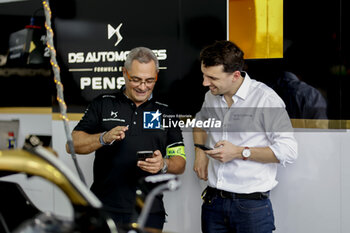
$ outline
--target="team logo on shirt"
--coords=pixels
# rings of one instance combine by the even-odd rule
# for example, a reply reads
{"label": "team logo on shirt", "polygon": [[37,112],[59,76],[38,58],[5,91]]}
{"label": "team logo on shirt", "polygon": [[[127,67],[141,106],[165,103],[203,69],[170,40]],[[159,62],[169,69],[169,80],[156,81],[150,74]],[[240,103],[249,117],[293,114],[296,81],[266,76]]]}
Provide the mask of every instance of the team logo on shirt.
{"label": "team logo on shirt", "polygon": [[148,111],[143,113],[143,123],[144,129],[160,129],[161,127],[161,114],[158,109],[157,111]]}
{"label": "team logo on shirt", "polygon": [[118,113],[117,111],[115,112],[111,111],[111,117],[116,118]]}
{"label": "team logo on shirt", "polygon": [[102,119],[104,121],[114,121],[125,122],[125,119],[116,118],[118,117],[118,111],[112,112],[114,111],[111,111],[110,116],[107,117]]}

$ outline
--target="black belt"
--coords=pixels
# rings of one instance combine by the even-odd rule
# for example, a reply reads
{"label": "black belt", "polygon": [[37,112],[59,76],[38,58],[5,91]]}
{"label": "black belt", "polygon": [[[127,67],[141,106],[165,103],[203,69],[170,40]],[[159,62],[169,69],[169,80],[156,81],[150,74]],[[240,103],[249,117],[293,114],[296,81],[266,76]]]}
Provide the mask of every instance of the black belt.
{"label": "black belt", "polygon": [[269,196],[269,191],[265,192],[256,192],[248,194],[235,193],[217,189],[208,186],[204,191],[204,194],[208,194],[208,196],[212,196],[214,195],[219,196],[223,198],[236,199],[243,199],[256,200],[260,200],[267,199]]}

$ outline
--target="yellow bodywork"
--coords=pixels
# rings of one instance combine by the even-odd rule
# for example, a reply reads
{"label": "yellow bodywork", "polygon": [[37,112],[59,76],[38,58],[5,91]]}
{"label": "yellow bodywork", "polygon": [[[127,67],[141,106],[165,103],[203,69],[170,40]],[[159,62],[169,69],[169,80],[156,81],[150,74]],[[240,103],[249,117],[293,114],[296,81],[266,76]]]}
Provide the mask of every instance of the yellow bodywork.
{"label": "yellow bodywork", "polygon": [[21,149],[17,149],[13,150],[0,150],[0,170],[18,173],[24,173],[30,175],[39,176],[51,182],[59,187],[67,196],[73,204],[78,205],[87,206],[88,202],[86,200],[60,171],[49,163],[43,159],[31,153]]}

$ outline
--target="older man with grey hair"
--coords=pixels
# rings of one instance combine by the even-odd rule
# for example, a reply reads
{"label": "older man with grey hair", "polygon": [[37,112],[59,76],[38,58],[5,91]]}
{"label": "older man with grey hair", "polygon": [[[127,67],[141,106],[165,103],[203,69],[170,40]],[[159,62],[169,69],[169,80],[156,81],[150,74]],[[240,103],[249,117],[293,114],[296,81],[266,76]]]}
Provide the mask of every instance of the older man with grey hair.
{"label": "older man with grey hair", "polygon": [[[177,127],[171,127],[165,128],[161,127],[160,118],[162,114],[175,115],[166,105],[153,99],[152,93],[158,78],[159,64],[157,57],[150,49],[143,47],[138,47],[131,50],[126,59],[123,69],[123,75],[125,79],[125,86],[114,94],[102,95],[93,100],[87,109],[83,117],[73,131],[72,135],[75,151],[79,154],[87,154],[95,152],[94,169],[94,179],[91,189],[103,203],[106,209],[119,226],[136,222],[135,207],[135,198],[138,181],[143,177],[154,174],[163,173],[180,174],[184,172],[186,160],[181,129]],[[157,196],[145,226],[161,231],[165,220],[165,213],[162,196]],[[138,160],[137,151],[151,151],[151,157],[144,160]],[[149,124],[143,124],[149,120]]]}

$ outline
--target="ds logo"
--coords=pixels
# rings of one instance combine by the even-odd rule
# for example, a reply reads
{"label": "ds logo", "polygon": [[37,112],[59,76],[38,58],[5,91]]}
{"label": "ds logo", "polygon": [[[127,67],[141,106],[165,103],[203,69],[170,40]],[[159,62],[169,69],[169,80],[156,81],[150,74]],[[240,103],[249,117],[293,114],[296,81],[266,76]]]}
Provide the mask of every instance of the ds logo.
{"label": "ds logo", "polygon": [[148,112],[144,112],[143,117],[143,121],[144,129],[160,129],[161,127],[161,120],[160,118],[161,114],[158,109],[156,112],[152,111]]}
{"label": "ds logo", "polygon": [[114,35],[116,35],[117,42],[116,42],[114,46],[117,46],[123,38],[121,34],[120,33],[120,29],[122,25],[122,23],[120,23],[118,27],[115,30],[109,23],[108,26],[108,39],[112,39],[110,38]]}

